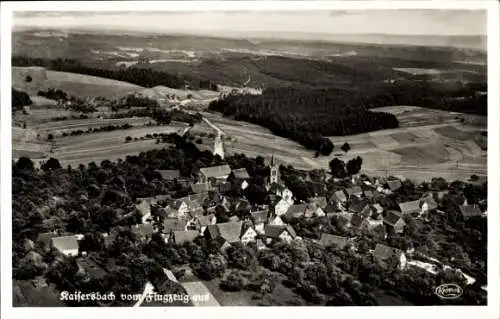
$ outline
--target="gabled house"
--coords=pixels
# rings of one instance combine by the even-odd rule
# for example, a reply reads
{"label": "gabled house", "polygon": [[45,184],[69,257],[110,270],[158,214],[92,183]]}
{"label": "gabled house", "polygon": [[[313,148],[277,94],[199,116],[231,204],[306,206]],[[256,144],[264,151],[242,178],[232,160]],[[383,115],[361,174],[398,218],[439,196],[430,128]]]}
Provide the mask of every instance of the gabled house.
{"label": "gabled house", "polygon": [[352,198],[354,196],[358,197],[358,198],[362,196],[363,195],[363,191],[361,187],[359,186],[353,186],[355,187],[347,188],[346,191],[347,195],[348,193],[349,198]]}
{"label": "gabled house", "polygon": [[285,224],[281,218],[280,216],[274,216],[269,219],[269,225],[280,226],[286,225]]}
{"label": "gabled house", "polygon": [[466,219],[468,219],[474,217],[481,217],[482,215],[482,213],[479,207],[480,206],[473,204],[475,205],[462,205],[459,207],[463,217]]}
{"label": "gabled house", "polygon": [[385,217],[384,218],[384,223],[389,233],[403,233],[405,225],[405,223],[400,214],[396,211],[388,211]]}
{"label": "gabled house", "polygon": [[164,180],[170,180],[168,181],[179,179],[180,177],[180,171],[178,170],[158,170],[158,171]]}
{"label": "gabled house", "polygon": [[248,182],[250,178],[249,174],[245,168],[242,168],[238,169],[233,169],[228,178],[228,179],[235,187],[239,188],[244,189],[248,186]]}
{"label": "gabled house", "polygon": [[309,205],[305,204],[296,204],[298,205],[294,205],[290,206],[286,213],[286,216],[289,218],[297,218],[304,217],[306,213],[307,207]]}
{"label": "gabled house", "polygon": [[347,203],[347,198],[345,192],[341,190],[339,190],[334,193],[331,199],[331,201],[333,201],[339,203],[343,205],[343,204]]}
{"label": "gabled house", "polygon": [[193,218],[187,222],[187,230],[197,230],[201,232],[199,233],[204,233],[205,230],[208,225],[212,225],[216,224],[217,219],[215,215],[213,214],[208,214],[210,215],[205,215],[193,216]]}
{"label": "gabled house", "polygon": [[326,233],[322,233],[319,242],[324,246],[335,246],[341,249],[342,249],[349,244],[349,239],[346,237],[339,236]]}
{"label": "gabled house", "polygon": [[135,209],[141,214],[142,218],[142,223],[147,223],[151,218],[151,202],[144,200],[139,203],[140,204],[135,205]]}
{"label": "gabled house", "polygon": [[285,200],[288,201],[293,202],[293,193],[289,189],[284,186],[274,183],[265,188],[269,191],[267,192],[273,193]]}
{"label": "gabled house", "polygon": [[296,234],[293,228],[289,225],[284,226],[270,225],[265,225],[265,229],[266,243],[269,244],[273,242],[273,241],[282,240],[286,242],[290,242],[296,238]]}
{"label": "gabled house", "polygon": [[436,210],[438,207],[438,205],[434,199],[431,194],[429,194],[421,199],[420,201],[421,211],[423,213],[427,213],[427,212]]}
{"label": "gabled house", "polygon": [[66,256],[77,256],[79,253],[79,245],[78,241],[77,236],[73,235],[68,235],[70,236],[66,236],[54,237],[52,239],[52,243],[53,247],[59,251],[61,253]]}
{"label": "gabled house", "polygon": [[396,192],[397,191],[402,187],[402,183],[398,180],[389,180],[385,183],[386,188],[392,192]]}
{"label": "gabled house", "polygon": [[181,218],[185,216],[189,213],[188,200],[189,199],[183,198],[182,199],[178,199],[173,201],[171,205],[167,206],[165,209],[166,214],[168,218]]}
{"label": "gabled house", "polygon": [[248,223],[244,223],[242,227],[240,238],[241,243],[243,244],[247,244],[250,242],[254,242],[258,234],[254,227],[252,227],[252,225]]}
{"label": "gabled house", "polygon": [[259,211],[253,212],[250,213],[252,222],[253,222],[254,227],[257,232],[263,234],[264,232],[264,226],[268,219],[268,214],[269,214],[268,210],[263,210]]}
{"label": "gabled house", "polygon": [[213,184],[206,182],[208,183],[196,183],[191,185],[191,190],[196,194],[203,193],[207,193],[213,190],[214,189],[212,185]]}
{"label": "gabled house", "polygon": [[231,191],[232,189],[232,184],[228,182],[222,182],[224,183],[220,183],[218,188],[220,193],[223,194],[224,194]]}
{"label": "gabled house", "polygon": [[226,181],[229,176],[231,172],[231,167],[230,169],[229,165],[225,164],[226,165],[215,166],[211,167],[201,168],[199,174],[199,182],[201,183],[214,182],[218,184]]}
{"label": "gabled house", "polygon": [[399,203],[399,205],[402,215],[414,215],[419,214],[421,210],[420,205],[420,201],[418,200],[414,200],[416,201],[411,201],[407,202]]}
{"label": "gabled house", "polygon": [[55,232],[47,232],[43,233],[40,233],[37,238],[37,242],[41,243],[44,246],[49,248],[52,243],[52,238],[57,237],[57,233]]}
{"label": "gabled house", "polygon": [[183,230],[179,231],[173,231],[173,235],[172,239],[175,244],[181,245],[188,242],[192,242],[201,234],[196,230]]}
{"label": "gabled house", "polygon": [[240,221],[236,222],[229,222],[212,225],[208,225],[204,232],[204,236],[209,240],[214,240],[220,237],[227,241],[230,244],[234,243],[239,242],[243,235],[246,235],[245,240],[249,241],[253,233],[257,234],[255,230],[251,231],[248,231],[248,225],[247,225]]}
{"label": "gabled house", "polygon": [[284,199],[282,199],[275,205],[274,209],[275,215],[280,216],[285,215],[290,208],[293,204],[293,202],[288,201]]}
{"label": "gabled house", "polygon": [[325,212],[319,206],[315,204],[307,204],[306,209],[304,216],[304,217],[309,218],[316,217],[320,217],[325,216]]}
{"label": "gabled house", "polygon": [[405,268],[407,263],[406,256],[404,252],[402,250],[395,248],[383,245],[384,244],[377,244],[373,252],[373,256],[377,259],[386,262],[391,260],[392,259],[396,259],[399,267],[401,270]]}
{"label": "gabled house", "polygon": [[384,212],[384,208],[379,204],[377,203],[371,206],[375,209],[375,211],[376,213],[381,214]]}

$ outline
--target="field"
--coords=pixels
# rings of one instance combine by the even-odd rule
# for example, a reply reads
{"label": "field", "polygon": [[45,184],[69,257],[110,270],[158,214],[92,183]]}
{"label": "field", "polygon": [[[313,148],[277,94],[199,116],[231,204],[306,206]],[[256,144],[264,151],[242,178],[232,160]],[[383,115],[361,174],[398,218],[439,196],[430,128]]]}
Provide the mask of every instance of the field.
{"label": "field", "polygon": [[[487,175],[487,161],[486,152],[479,147],[475,139],[485,127],[462,123],[456,118],[462,114],[421,108],[400,106],[375,109],[386,112],[394,112],[402,126],[398,129],[379,131],[351,136],[330,138],[335,146],[334,154],[346,161],[359,155],[363,158],[363,171],[368,174],[377,175],[401,175],[416,181],[429,180],[434,177],[439,176],[448,179],[465,179],[473,175]],[[279,161],[303,169],[321,168],[327,169],[331,157],[313,158],[314,154],[295,142],[274,135],[266,129],[249,123],[235,121],[213,113],[202,114],[219,127],[231,141],[224,141],[226,153],[243,153],[249,156],[263,155],[269,157],[273,154]],[[338,149],[346,140],[351,145],[351,149],[346,155]]]}
{"label": "field", "polygon": [[[31,96],[35,96],[39,90],[46,90],[50,88],[57,88],[62,90],[70,95],[78,97],[99,96],[111,99],[123,96],[143,89],[142,87],[125,82],[118,81],[97,77],[66,72],[62,72],[47,70],[43,68],[33,67],[12,67],[12,86],[26,92]],[[25,80],[28,75],[33,79],[30,83]]]}

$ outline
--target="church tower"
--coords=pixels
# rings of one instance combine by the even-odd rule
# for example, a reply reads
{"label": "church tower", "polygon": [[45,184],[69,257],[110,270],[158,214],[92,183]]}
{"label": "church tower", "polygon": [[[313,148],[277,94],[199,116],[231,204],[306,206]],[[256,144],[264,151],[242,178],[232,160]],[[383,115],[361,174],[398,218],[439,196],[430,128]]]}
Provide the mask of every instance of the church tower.
{"label": "church tower", "polygon": [[279,180],[279,165],[277,165],[274,161],[274,156],[273,154],[271,158],[270,169],[270,176],[269,183],[271,184],[275,183],[278,184]]}

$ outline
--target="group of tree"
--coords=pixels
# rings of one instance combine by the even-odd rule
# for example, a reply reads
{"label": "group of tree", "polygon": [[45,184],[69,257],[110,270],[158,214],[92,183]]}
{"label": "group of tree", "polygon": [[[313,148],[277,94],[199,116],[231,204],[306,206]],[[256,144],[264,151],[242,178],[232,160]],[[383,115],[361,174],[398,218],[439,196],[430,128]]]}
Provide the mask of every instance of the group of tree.
{"label": "group of tree", "polygon": [[337,158],[332,159],[329,164],[330,169],[333,176],[337,178],[345,178],[345,177],[357,174],[361,170],[362,166],[362,162],[363,162],[361,157],[357,156],[357,157],[350,160],[346,163],[343,161]]}
{"label": "group of tree", "polygon": [[29,96],[26,92],[20,91],[13,88],[12,89],[12,112],[19,111],[23,110],[23,107],[26,106],[33,104],[33,103]]}
{"label": "group of tree", "polygon": [[172,110],[168,110],[159,108],[143,108],[141,109],[135,109],[125,112],[112,114],[109,118],[120,119],[118,118],[141,117],[150,117],[154,119],[158,124],[163,125],[167,125],[174,121],[187,123],[192,126],[193,125],[202,122],[202,115],[199,113],[192,114],[176,109]]}
{"label": "group of tree", "polygon": [[186,84],[195,89],[202,89],[217,90],[217,86],[213,83],[207,80],[200,80],[188,75],[171,74],[171,73],[155,71],[148,68],[139,68],[133,67],[122,69],[124,68],[85,65],[76,60],[68,59],[45,59],[20,56],[12,56],[12,65],[17,66],[42,66],[55,71],[70,72],[95,76],[127,82],[145,87],[165,86],[173,88],[184,88]]}
{"label": "group of tree", "polygon": [[209,108],[222,113],[226,116],[232,116],[237,120],[246,121],[261,125],[269,129],[275,134],[295,140],[307,148],[312,149],[323,155],[329,155],[333,150],[334,146],[327,136],[348,135],[363,133],[382,129],[397,128],[399,124],[396,117],[392,114],[381,112],[373,112],[367,109],[373,105],[372,101],[365,101],[349,90],[335,89],[299,89],[293,88],[271,88],[264,90],[263,95],[244,95],[230,94],[210,103]]}
{"label": "group of tree", "polygon": [[59,89],[49,88],[47,91],[39,90],[37,94],[39,96],[45,97],[45,98],[53,100],[64,100],[64,101],[68,100],[68,94],[65,92]]}
{"label": "group of tree", "polygon": [[92,128],[88,128],[86,131],[82,130],[73,130],[69,132],[64,132],[63,131],[62,136],[79,136],[79,135],[95,133],[102,132],[109,132],[117,130],[126,130],[134,127],[134,126],[127,123],[120,125],[110,125],[99,127]]}

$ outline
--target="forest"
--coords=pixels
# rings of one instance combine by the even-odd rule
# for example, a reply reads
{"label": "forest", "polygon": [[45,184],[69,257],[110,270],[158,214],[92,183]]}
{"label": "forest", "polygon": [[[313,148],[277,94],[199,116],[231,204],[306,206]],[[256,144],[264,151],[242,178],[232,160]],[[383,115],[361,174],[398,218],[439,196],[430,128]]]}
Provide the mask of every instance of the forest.
{"label": "forest", "polygon": [[26,92],[20,91],[13,88],[12,89],[12,112],[23,110],[23,107],[26,106],[33,104],[33,103],[29,96]]}
{"label": "forest", "polygon": [[329,155],[333,149],[333,145],[326,137],[358,134],[378,130],[396,128],[400,125],[394,115],[387,113],[370,111],[373,101],[363,101],[348,90],[332,89],[305,90],[293,88],[270,88],[265,90],[261,96],[230,94],[210,103],[209,109],[220,112],[227,116],[233,116],[235,120],[246,121],[263,126],[271,130],[274,134],[295,140],[307,148],[317,151],[324,155]]}
{"label": "forest", "polygon": [[70,72],[88,75],[95,76],[127,82],[145,87],[165,86],[178,89],[183,88],[188,85],[194,89],[205,89],[216,90],[217,88],[215,84],[207,80],[198,80],[186,75],[172,74],[162,71],[154,71],[150,69],[128,68],[124,69],[118,68],[103,68],[102,66],[96,67],[84,65],[75,60],[67,59],[54,59],[56,60],[16,56],[12,56],[12,66],[41,66],[55,71]]}

